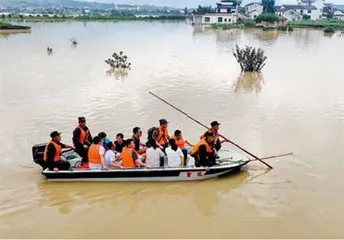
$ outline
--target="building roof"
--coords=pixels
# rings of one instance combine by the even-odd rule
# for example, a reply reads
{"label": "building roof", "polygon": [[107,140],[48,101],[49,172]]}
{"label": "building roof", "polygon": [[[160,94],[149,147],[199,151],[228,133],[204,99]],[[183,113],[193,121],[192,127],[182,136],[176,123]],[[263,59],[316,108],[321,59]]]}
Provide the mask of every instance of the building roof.
{"label": "building roof", "polygon": [[318,9],[314,6],[310,6],[298,5],[283,5],[278,9],[276,10],[281,11],[286,11],[291,9],[294,10],[316,10]]}
{"label": "building roof", "polygon": [[259,5],[263,5],[259,2],[252,2],[248,4],[247,3],[246,7],[251,5],[258,4]]}
{"label": "building roof", "polygon": [[232,5],[219,5],[218,4],[217,9],[236,9],[236,6]]}

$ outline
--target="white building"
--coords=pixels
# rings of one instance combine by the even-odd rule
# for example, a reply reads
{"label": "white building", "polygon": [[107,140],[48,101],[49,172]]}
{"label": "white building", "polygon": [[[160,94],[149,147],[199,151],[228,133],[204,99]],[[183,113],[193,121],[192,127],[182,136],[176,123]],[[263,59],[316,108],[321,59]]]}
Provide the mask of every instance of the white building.
{"label": "white building", "polygon": [[302,19],[304,15],[308,15],[311,20],[315,20],[321,18],[321,15],[319,15],[319,10],[314,6],[294,5],[283,5],[277,9],[276,10],[276,14],[285,18],[289,21],[298,20]]}
{"label": "white building", "polygon": [[229,24],[236,23],[238,19],[237,10],[237,4],[236,0],[221,0],[221,3],[217,3],[217,7],[215,9],[216,12],[208,13],[197,13],[193,14],[193,22],[195,25],[206,24],[216,24],[214,23],[223,24]]}
{"label": "white building", "polygon": [[335,9],[333,14],[333,18],[341,20],[344,20],[344,14],[341,10],[337,9]]}
{"label": "white building", "polygon": [[250,17],[249,18],[253,19],[259,15],[263,13],[263,5],[261,3],[257,2],[253,2],[248,4],[245,7],[245,14]]}

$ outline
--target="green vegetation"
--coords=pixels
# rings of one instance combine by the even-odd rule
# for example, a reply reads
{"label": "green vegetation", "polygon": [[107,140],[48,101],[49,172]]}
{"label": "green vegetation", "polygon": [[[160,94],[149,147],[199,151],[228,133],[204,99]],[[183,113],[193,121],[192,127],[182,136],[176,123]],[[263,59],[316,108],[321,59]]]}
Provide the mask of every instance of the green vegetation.
{"label": "green vegetation", "polygon": [[169,15],[151,16],[147,16],[137,17],[134,15],[116,15],[102,16],[98,15],[100,16],[82,16],[76,17],[56,16],[52,17],[42,16],[43,17],[31,16],[26,17],[20,16],[13,16],[6,19],[13,21],[17,21],[38,22],[52,22],[75,21],[124,21],[147,20],[185,20],[187,16],[181,15]]}
{"label": "green vegetation", "polygon": [[344,27],[344,21],[335,19],[323,19],[321,20],[302,20],[290,22],[288,24],[294,27],[310,27],[319,28],[332,27],[336,29],[343,29]]}
{"label": "green vegetation", "polygon": [[243,19],[239,21],[241,22],[240,23],[244,25],[244,27],[255,27],[256,23],[255,20],[251,19]]}
{"label": "green vegetation", "polygon": [[276,15],[272,13],[265,13],[258,15],[255,19],[256,23],[266,22],[271,23],[273,23],[280,20],[279,16]]}
{"label": "green vegetation", "polygon": [[293,31],[294,30],[292,26],[288,25],[281,25],[283,26],[279,26],[278,25],[277,30],[282,31]]}
{"label": "green vegetation", "polygon": [[324,28],[324,33],[335,33],[335,31],[334,27],[328,27]]}
{"label": "green vegetation", "polygon": [[228,30],[236,28],[239,28],[243,25],[235,24],[224,24],[214,23],[216,24],[212,24],[209,26],[213,29],[218,30]]}
{"label": "green vegetation", "polygon": [[310,20],[311,17],[308,15],[303,15],[302,18],[302,20]]}
{"label": "green vegetation", "polygon": [[246,47],[242,49],[241,50],[237,44],[236,47],[235,51],[233,51],[233,54],[237,61],[240,65],[242,73],[243,72],[260,72],[265,65],[265,62],[267,58],[264,53],[264,51],[260,48],[257,49],[252,47],[246,46]]}
{"label": "green vegetation", "polygon": [[0,30],[15,30],[30,29],[30,27],[24,26],[22,26],[12,25],[6,22],[2,21],[0,21]]}
{"label": "green vegetation", "polygon": [[270,26],[263,26],[262,30],[263,28],[263,31],[273,31],[277,28]]}
{"label": "green vegetation", "polygon": [[210,6],[203,6],[199,5],[197,9],[194,12],[194,14],[198,14],[211,13],[216,12],[215,9]]}

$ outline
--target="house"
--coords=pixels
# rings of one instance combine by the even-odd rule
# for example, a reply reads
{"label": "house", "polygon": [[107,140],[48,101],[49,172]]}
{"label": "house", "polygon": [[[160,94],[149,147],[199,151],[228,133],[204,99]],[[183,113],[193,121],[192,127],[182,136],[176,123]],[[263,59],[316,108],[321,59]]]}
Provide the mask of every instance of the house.
{"label": "house", "polygon": [[201,13],[197,13],[196,11],[193,15],[193,24],[197,25],[204,24],[216,24],[214,23],[223,24],[232,24],[237,22],[238,20],[238,14],[237,6],[238,8],[237,1],[235,0],[221,0],[221,2],[217,3],[217,7],[215,8],[215,12]]}
{"label": "house", "polygon": [[250,17],[249,18],[253,19],[258,16],[258,15],[263,13],[263,5],[261,3],[257,2],[253,2],[248,4],[245,6],[245,14]]}
{"label": "house", "polygon": [[334,9],[333,16],[333,18],[340,20],[344,20],[344,12],[338,9]]}
{"label": "house", "polygon": [[302,19],[304,15],[309,16],[310,20],[315,20],[320,18],[318,9],[314,6],[307,6],[303,5],[299,4],[301,5],[283,5],[280,7],[276,9],[276,14],[285,18],[289,21],[292,21]]}

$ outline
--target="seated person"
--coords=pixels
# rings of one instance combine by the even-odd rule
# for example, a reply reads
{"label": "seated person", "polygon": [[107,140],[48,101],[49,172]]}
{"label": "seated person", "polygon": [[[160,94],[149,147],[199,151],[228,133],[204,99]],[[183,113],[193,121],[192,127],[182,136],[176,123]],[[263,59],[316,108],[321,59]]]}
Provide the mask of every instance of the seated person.
{"label": "seated person", "polygon": [[191,151],[190,155],[195,158],[195,163],[196,167],[201,167],[199,166],[208,167],[215,165],[216,161],[215,162],[216,155],[216,151],[214,148],[214,133],[210,132],[206,132],[204,135],[205,137],[199,142],[195,145]]}
{"label": "seated person", "polygon": [[152,167],[163,167],[164,165],[164,159],[165,155],[163,151],[159,148],[156,142],[156,140],[152,139],[151,138],[148,142],[150,147],[147,149],[146,154],[146,163],[148,164]]}
{"label": "seated person", "polygon": [[180,130],[176,130],[174,133],[174,136],[170,137],[174,139],[175,139],[176,144],[182,151],[184,155],[184,166],[186,166],[187,162],[187,157],[188,151],[185,147],[186,144],[192,147],[193,147],[193,145],[187,141],[187,140],[183,138],[182,133]]}
{"label": "seated person", "polygon": [[104,132],[100,132],[99,134],[98,132],[98,136],[103,140],[103,148],[104,146],[105,150],[109,150],[107,148],[108,141],[109,142],[111,141],[107,138],[107,134]]}
{"label": "seated person", "polygon": [[167,156],[168,162],[168,166],[171,167],[180,167],[184,166],[184,155],[181,149],[177,146],[176,141],[176,140],[171,138],[169,141],[170,145],[171,146],[167,147],[165,151]]}
{"label": "seated person", "polygon": [[107,168],[111,168],[115,169],[122,168],[120,160],[116,159],[115,147],[113,143],[112,142],[108,142],[107,144],[107,148],[108,150],[106,151],[104,159],[105,159],[105,164]]}
{"label": "seated person", "polygon": [[115,147],[115,151],[119,153],[121,153],[124,146],[125,146],[124,141],[124,135],[122,133],[118,133],[116,136],[116,140],[114,141]]}
{"label": "seated person", "polygon": [[122,162],[122,166],[125,168],[130,168],[141,167],[150,168],[150,166],[149,165],[144,163],[139,160],[139,157],[134,148],[133,140],[132,139],[128,139],[124,141],[125,146],[123,147],[121,155]]}
{"label": "seated person", "polygon": [[133,127],[133,134],[132,138],[134,142],[135,149],[139,155],[144,154],[146,151],[146,146],[145,144],[141,142],[142,131],[139,127],[135,127],[134,129]]}
{"label": "seated person", "polygon": [[91,169],[96,170],[103,169],[107,169],[104,158],[105,153],[105,149],[102,145],[103,142],[99,136],[97,136],[93,138],[93,142],[89,149],[88,153],[89,167]]}
{"label": "seated person", "polygon": [[43,160],[46,162],[46,166],[51,170],[55,171],[64,170],[69,170],[70,168],[70,162],[66,161],[60,159],[60,154],[63,148],[73,148],[72,146],[66,145],[60,142],[61,141],[61,137],[59,132],[55,131],[50,134],[51,140],[46,146],[44,152]]}

